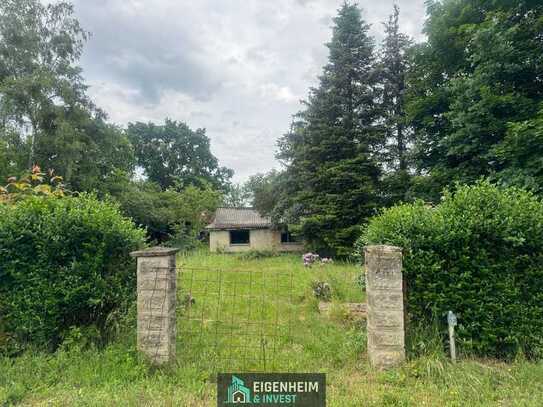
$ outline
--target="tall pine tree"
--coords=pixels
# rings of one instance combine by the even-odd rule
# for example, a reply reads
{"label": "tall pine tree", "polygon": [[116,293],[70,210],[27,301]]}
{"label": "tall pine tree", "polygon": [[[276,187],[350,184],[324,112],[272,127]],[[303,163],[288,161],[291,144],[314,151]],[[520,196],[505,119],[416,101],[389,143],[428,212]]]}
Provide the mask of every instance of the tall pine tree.
{"label": "tall pine tree", "polygon": [[282,204],[283,218],[295,223],[295,227],[314,249],[330,254],[347,255],[352,251],[352,245],[359,232],[359,225],[374,213],[377,203],[377,187],[380,171],[376,158],[376,153],[382,143],[382,132],[374,125],[379,116],[378,106],[374,103],[376,99],[377,79],[374,69],[374,41],[368,34],[369,27],[362,18],[360,9],[356,5],[345,2],[338,11],[338,16],[334,19],[333,36],[329,44],[329,60],[323,71],[318,88],[311,89],[305,110],[299,113],[291,131],[279,142],[280,152],[278,156],[287,166],[287,204]]}
{"label": "tall pine tree", "polygon": [[410,180],[409,143],[412,133],[406,122],[405,105],[406,75],[408,68],[408,50],[412,43],[408,36],[400,32],[399,21],[400,10],[398,6],[394,4],[394,9],[387,22],[384,26],[386,36],[383,42],[381,55],[379,63],[380,77],[383,88],[381,103],[382,109],[384,129],[386,135],[382,161],[386,173],[382,185],[383,195],[388,203],[392,203],[408,199]]}

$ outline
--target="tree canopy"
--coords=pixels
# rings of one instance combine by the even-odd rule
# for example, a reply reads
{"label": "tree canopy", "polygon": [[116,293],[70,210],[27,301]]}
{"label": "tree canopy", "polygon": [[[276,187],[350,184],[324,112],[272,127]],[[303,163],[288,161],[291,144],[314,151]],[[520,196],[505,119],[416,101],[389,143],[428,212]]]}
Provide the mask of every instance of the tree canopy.
{"label": "tree canopy", "polygon": [[[107,121],[106,114],[96,106],[87,95],[87,88],[78,63],[89,34],[81,26],[74,13],[73,5],[65,0],[45,5],[37,0],[7,0],[0,3],[0,179],[22,176],[36,166],[62,176],[69,190],[76,192],[95,191],[100,198],[117,200],[124,213],[146,228],[150,239],[160,241],[174,238],[184,246],[191,246],[211,213],[220,201],[221,192],[228,186],[233,171],[220,166],[217,159],[210,151],[210,141],[203,129],[193,131],[186,124],[168,120],[162,125],[137,123],[130,124],[127,131]],[[137,165],[141,166],[149,179],[137,181]]]}
{"label": "tree canopy", "polygon": [[503,155],[507,150],[503,145],[510,123],[521,123],[535,116],[540,109],[543,96],[543,42],[540,37],[543,27],[543,6],[538,1],[449,1],[429,2],[428,16],[425,30],[429,41],[418,46],[414,55],[414,66],[410,75],[410,87],[407,108],[410,120],[417,134],[416,153],[419,168],[430,173],[441,187],[455,182],[470,183],[483,176],[494,178],[507,169],[504,163],[509,162]]}
{"label": "tree canopy", "polygon": [[274,219],[291,222],[315,249],[346,254],[361,225],[380,207],[420,198],[436,202],[443,188],[487,178],[506,184],[527,187],[537,192],[542,192],[540,137],[543,90],[543,6],[537,1],[444,0],[427,2],[426,41],[416,45],[400,30],[399,9],[395,6],[388,22],[384,23],[384,39],[379,50],[375,52],[372,38],[357,6],[346,2],[338,11],[329,48],[330,54],[317,88],[311,89],[303,110],[295,116],[290,131],[280,139],[278,157],[285,166],[279,196],[274,203]]}
{"label": "tree canopy", "polygon": [[133,166],[131,147],[121,131],[116,127],[106,123],[106,115],[94,106],[86,94],[87,88],[81,75],[81,69],[77,64],[88,35],[81,27],[74,15],[73,6],[66,1],[45,5],[35,0],[6,0],[0,4],[0,147],[11,157],[7,164],[2,166],[0,176],[19,174],[36,164],[44,168],[53,168],[64,177],[72,189],[85,190],[99,187],[99,183],[115,168],[131,171]]}
{"label": "tree canopy", "polygon": [[190,185],[197,186],[203,186],[206,182],[218,189],[225,190],[234,172],[226,167],[220,167],[217,159],[210,150],[210,141],[205,133],[205,129],[192,130],[184,123],[167,119],[163,125],[157,125],[153,123],[144,123],[138,122],[129,124],[127,134],[134,147],[137,164],[142,167],[149,180],[158,183],[163,189],[176,185],[183,187]]}
{"label": "tree canopy", "polygon": [[[284,166],[283,170],[253,175],[245,185],[231,184],[233,171],[221,165],[211,150],[210,140],[203,128],[193,130],[188,124],[168,118],[162,123],[133,122],[125,129],[108,122],[106,114],[91,102],[78,60],[89,35],[80,25],[69,1],[44,4],[37,0],[6,0],[0,3],[0,177],[20,176],[36,165],[62,176],[69,191],[96,191],[99,197],[117,199],[123,211],[148,229],[151,239],[162,240],[183,234],[193,236],[216,205],[252,205],[279,224],[288,224],[292,231],[303,236],[313,250],[328,254],[347,255],[368,219],[381,208],[417,198],[436,203],[444,187],[472,183],[483,177],[506,185],[523,186],[541,195],[543,188],[542,135],[543,117],[543,6],[539,0],[444,0],[427,2],[426,40],[416,45],[400,30],[400,10],[395,6],[384,28],[383,42],[376,44],[357,4],[343,2],[333,23],[328,59],[315,87],[311,88],[300,112],[294,115],[290,130],[278,140],[277,158]],[[151,209],[163,214],[163,220],[146,215]]]}

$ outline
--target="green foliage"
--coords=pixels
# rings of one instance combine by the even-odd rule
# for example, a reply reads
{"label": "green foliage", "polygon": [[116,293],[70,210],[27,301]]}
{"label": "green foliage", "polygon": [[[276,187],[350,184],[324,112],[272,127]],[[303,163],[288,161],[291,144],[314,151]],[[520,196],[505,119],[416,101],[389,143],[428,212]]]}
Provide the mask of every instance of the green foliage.
{"label": "green foliage", "polygon": [[0,179],[6,179],[11,174],[12,174],[11,170],[10,159],[9,161],[10,151],[7,141],[5,139],[7,138],[5,134],[0,134]]}
{"label": "green foliage", "polygon": [[356,278],[354,282],[357,286],[361,289],[365,291],[366,285],[366,277],[365,273],[360,273]]}
{"label": "green foliage", "polygon": [[428,320],[418,321],[410,321],[409,329],[409,333],[406,337],[406,350],[408,357],[412,359],[429,357],[436,360],[444,361],[449,358],[449,345],[444,343],[443,326],[442,318],[437,317],[429,321]]}
{"label": "green foliage", "polygon": [[316,298],[322,301],[328,302],[331,301],[332,297],[332,290],[330,286],[327,282],[321,281],[312,281],[311,286],[312,290],[315,297]]}
{"label": "green foliage", "polygon": [[[442,185],[449,185],[454,182],[471,183],[483,176],[491,176],[504,170],[504,164],[515,160],[515,156],[507,157],[508,149],[499,147],[506,137],[509,124],[527,121],[535,116],[543,99],[543,44],[540,37],[543,27],[543,7],[539,1],[525,1],[448,0],[429,3],[426,27],[428,42],[417,47],[413,56],[413,67],[410,74],[407,111],[417,134],[416,149],[419,170],[428,171]],[[503,173],[505,179],[510,175],[518,179],[524,175],[524,168],[517,166],[514,174]],[[530,177],[530,170],[526,169],[526,176]]]}
{"label": "green foliage", "polygon": [[133,219],[135,223],[145,228],[150,239],[160,242],[170,240],[170,244],[180,248],[189,249],[195,247],[200,233],[210,220],[221,199],[221,194],[213,189],[208,185],[201,187],[189,186],[181,191],[171,188],[163,191],[158,184],[146,181],[133,182],[124,174],[119,172],[109,178],[107,183],[103,185],[102,189],[120,204],[123,214]]}
{"label": "green foliage", "polygon": [[226,207],[237,208],[247,207],[251,206],[251,200],[252,194],[245,184],[232,184],[227,187],[226,192],[223,197],[222,206]]}
{"label": "green foliage", "polygon": [[[403,248],[407,254],[419,250],[419,245],[430,245],[436,241],[442,226],[441,219],[435,214],[435,210],[421,201],[417,201],[411,204],[399,205],[382,211],[381,215],[372,218],[362,237],[358,239],[355,245],[355,257],[361,260],[363,259],[363,247],[368,244],[381,244],[396,245]],[[417,240],[412,238],[417,235]]]}
{"label": "green foliage", "polygon": [[527,121],[510,124],[506,135],[502,142],[494,149],[496,156],[500,162],[502,169],[495,177],[506,185],[515,185],[529,189],[539,194],[543,194],[543,108],[536,117]]}
{"label": "green foliage", "polygon": [[135,265],[129,256],[129,252],[142,246],[145,232],[136,228],[132,222],[121,216],[117,207],[111,203],[101,202],[91,195],[63,198],[30,196],[14,205],[0,204],[0,282],[0,311],[2,328],[19,348],[32,343],[40,347],[54,348],[59,345],[65,335],[74,328],[94,325],[104,335],[106,326],[106,320],[112,312],[126,305],[135,298]]}
{"label": "green foliage", "polygon": [[164,125],[156,125],[152,123],[129,123],[128,128],[128,136],[134,147],[138,165],[143,168],[148,178],[165,189],[174,186],[185,187],[191,185],[199,187],[210,184],[217,189],[225,188],[233,174],[232,170],[219,166],[217,158],[210,152],[210,140],[206,135],[204,129],[191,130],[186,124],[166,119]]}
{"label": "green foliage", "polygon": [[86,95],[87,88],[81,76],[81,70],[77,64],[88,36],[75,17],[73,7],[70,3],[62,1],[46,5],[36,0],[7,0],[0,3],[0,156],[5,155],[10,159],[0,165],[0,176],[18,175],[35,164],[45,169],[53,168],[64,176],[65,182],[74,190],[90,190],[98,187],[114,168],[131,171],[134,166],[131,147],[121,130],[105,123],[105,114],[95,107]]}
{"label": "green foliage", "polygon": [[0,187],[0,202],[15,202],[29,196],[42,196],[61,197],[65,196],[66,192],[62,183],[62,177],[54,175],[52,170],[44,174],[38,166],[34,166],[31,173],[24,176],[19,179],[12,177],[8,178],[8,184],[4,187]]}
{"label": "green foliage", "polygon": [[378,202],[376,186],[380,173],[380,167],[373,152],[383,141],[382,134],[375,125],[379,110],[375,103],[377,83],[374,68],[374,41],[368,34],[369,27],[362,18],[360,10],[357,6],[346,2],[339,10],[334,22],[332,41],[328,44],[329,60],[323,71],[318,88],[311,89],[305,110],[298,114],[290,132],[279,141],[280,152],[278,157],[288,165],[285,193],[285,202],[281,203],[283,221],[294,224],[290,229],[299,232],[312,248],[324,254],[348,255],[359,232],[357,225],[373,214]]}
{"label": "green foliage", "polygon": [[408,50],[412,43],[409,37],[400,31],[399,21],[400,13],[398,5],[394,5],[393,12],[388,21],[384,26],[386,36],[383,42],[381,54],[377,66],[382,86],[382,94],[380,100],[382,120],[384,124],[385,141],[380,153],[382,165],[385,173],[380,187],[385,203],[389,205],[396,202],[409,199],[410,181],[411,175],[409,171],[413,166],[409,149],[413,136],[412,131],[406,119],[405,106],[406,77],[409,67]]}
{"label": "green foliage", "polygon": [[244,187],[249,191],[252,198],[252,206],[258,210],[261,214],[268,215],[272,215],[277,224],[282,222],[274,216],[274,211],[279,205],[279,201],[283,199],[286,173],[275,170],[272,170],[265,174],[256,174],[250,177]]}
{"label": "green foliage", "polygon": [[412,320],[429,323],[436,317],[440,318],[450,309],[459,315],[458,337],[463,350],[491,356],[512,357],[520,351],[533,358],[543,358],[543,203],[529,192],[514,188],[499,188],[483,181],[475,185],[459,187],[454,193],[446,192],[442,202],[434,209],[420,202],[391,208],[372,220],[358,243],[359,248],[367,244],[391,244],[404,248],[404,271],[408,286],[408,309]]}

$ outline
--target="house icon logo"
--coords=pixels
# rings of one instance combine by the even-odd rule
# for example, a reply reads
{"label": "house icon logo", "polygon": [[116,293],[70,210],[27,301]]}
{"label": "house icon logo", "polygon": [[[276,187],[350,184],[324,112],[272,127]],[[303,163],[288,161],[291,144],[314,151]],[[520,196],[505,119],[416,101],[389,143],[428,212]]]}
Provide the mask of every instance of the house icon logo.
{"label": "house icon logo", "polygon": [[226,403],[231,404],[251,404],[251,393],[249,388],[244,385],[244,381],[237,377],[232,374],[232,383],[228,386],[227,393],[227,399]]}

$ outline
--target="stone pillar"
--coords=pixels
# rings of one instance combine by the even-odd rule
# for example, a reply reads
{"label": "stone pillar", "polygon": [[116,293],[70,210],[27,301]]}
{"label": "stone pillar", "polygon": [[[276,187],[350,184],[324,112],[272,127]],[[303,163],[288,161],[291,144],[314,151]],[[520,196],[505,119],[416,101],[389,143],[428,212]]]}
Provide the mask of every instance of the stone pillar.
{"label": "stone pillar", "polygon": [[387,369],[401,364],[405,359],[404,308],[402,266],[402,255],[401,248],[390,246],[366,246],[365,251],[366,285],[367,301],[367,322],[368,352],[370,363],[373,367],[380,369]]}
{"label": "stone pillar", "polygon": [[176,255],[178,249],[156,247],[130,253],[137,258],[137,349],[147,356],[153,364],[160,365],[175,360],[176,338]]}

